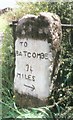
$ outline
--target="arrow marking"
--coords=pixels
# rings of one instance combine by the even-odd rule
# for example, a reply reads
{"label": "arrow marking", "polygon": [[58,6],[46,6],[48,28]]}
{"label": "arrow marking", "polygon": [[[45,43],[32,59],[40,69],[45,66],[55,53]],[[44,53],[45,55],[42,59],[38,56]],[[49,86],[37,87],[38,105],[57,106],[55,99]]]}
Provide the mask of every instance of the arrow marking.
{"label": "arrow marking", "polygon": [[34,85],[30,86],[24,84],[25,88],[26,87],[32,88],[31,89],[32,92],[35,88]]}

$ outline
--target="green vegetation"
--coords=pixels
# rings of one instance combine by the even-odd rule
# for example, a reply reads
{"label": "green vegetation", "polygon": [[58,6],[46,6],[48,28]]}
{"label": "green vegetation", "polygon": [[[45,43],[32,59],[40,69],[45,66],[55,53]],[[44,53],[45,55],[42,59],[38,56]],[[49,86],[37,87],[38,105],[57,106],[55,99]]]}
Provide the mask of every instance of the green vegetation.
{"label": "green vegetation", "polygon": [[0,32],[4,32],[4,31],[6,28],[8,22],[7,21],[4,15],[0,16],[0,22],[1,20],[0,25]]}
{"label": "green vegetation", "polygon": [[[60,16],[62,24],[63,23],[72,23],[73,19],[73,10],[72,5],[73,7],[73,2],[69,3],[68,2],[64,3],[54,3],[43,2],[39,3],[30,3],[26,4],[22,3],[17,3],[19,4],[19,8],[13,11],[6,13],[5,12],[4,18],[5,16],[6,20],[4,27],[0,27],[4,31],[4,36],[2,52],[3,55],[2,60],[2,87],[2,103],[1,101],[3,108],[3,118],[40,118],[50,120],[51,117],[54,120],[57,118],[60,120],[63,118],[67,120],[71,120],[73,117],[73,46],[73,40],[72,42],[73,36],[73,29],[71,32],[71,29],[63,29],[63,34],[60,59],[60,65],[56,81],[54,81],[55,86],[54,87],[52,93],[49,98],[48,106],[45,106],[37,108],[31,108],[27,109],[23,108],[22,109],[17,106],[16,106],[14,93],[13,92],[13,79],[14,63],[14,59],[13,54],[14,56],[13,49],[13,42],[12,29],[8,26],[5,28],[7,21],[10,22],[14,19],[17,20],[23,16],[23,15],[28,13],[33,14],[37,14],[42,11],[45,11],[54,12]],[[0,19],[2,19],[1,17],[0,15]]]}

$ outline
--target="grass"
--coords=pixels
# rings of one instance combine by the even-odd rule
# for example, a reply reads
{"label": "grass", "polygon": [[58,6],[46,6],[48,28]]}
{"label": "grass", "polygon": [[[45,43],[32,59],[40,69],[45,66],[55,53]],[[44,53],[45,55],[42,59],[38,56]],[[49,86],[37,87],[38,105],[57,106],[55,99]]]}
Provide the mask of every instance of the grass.
{"label": "grass", "polygon": [[[2,59],[1,61],[2,57],[2,44],[1,46],[2,42],[0,45],[0,101],[2,101],[2,95],[1,97],[2,91]],[[1,15],[0,18],[0,32],[3,33],[4,32],[7,25],[8,24],[6,19],[5,19],[4,15]],[[0,120],[2,116],[2,104],[0,102]]]}
{"label": "grass", "polygon": [[58,119],[61,120],[63,118],[64,120],[68,119],[66,120],[71,120],[73,117],[73,109],[71,100],[72,102],[73,100],[73,85],[72,87],[60,88],[58,89],[62,91],[62,89],[64,93],[65,91],[65,95],[58,98],[57,97],[57,102],[55,99],[56,94],[59,95],[59,93],[57,93],[61,91],[56,91],[58,92],[54,95],[52,93],[52,96],[50,96],[49,100],[53,101],[52,100],[53,98],[54,102],[54,103],[50,105],[36,108],[20,108],[16,105],[15,101],[14,97],[15,99],[14,95],[12,95],[10,90],[7,88],[2,88],[3,92],[3,99],[2,103],[3,111],[2,115],[3,113],[3,118],[37,118],[37,119],[38,120],[38,118],[40,118],[44,119],[45,117],[45,120],[50,120],[50,119],[54,120],[54,118],[56,119],[60,118]]}

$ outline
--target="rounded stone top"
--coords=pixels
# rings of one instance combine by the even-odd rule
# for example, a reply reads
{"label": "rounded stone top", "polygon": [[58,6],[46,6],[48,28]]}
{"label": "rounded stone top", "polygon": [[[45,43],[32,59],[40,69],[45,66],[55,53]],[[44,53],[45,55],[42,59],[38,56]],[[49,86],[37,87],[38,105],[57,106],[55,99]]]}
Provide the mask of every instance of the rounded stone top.
{"label": "rounded stone top", "polygon": [[60,43],[62,36],[61,22],[59,16],[54,13],[46,12],[41,12],[38,16],[30,14],[28,14],[24,16],[18,21],[17,30],[17,37],[22,38],[26,38],[24,37],[35,39],[46,40],[46,38],[49,43],[52,43],[53,49],[59,49]]}

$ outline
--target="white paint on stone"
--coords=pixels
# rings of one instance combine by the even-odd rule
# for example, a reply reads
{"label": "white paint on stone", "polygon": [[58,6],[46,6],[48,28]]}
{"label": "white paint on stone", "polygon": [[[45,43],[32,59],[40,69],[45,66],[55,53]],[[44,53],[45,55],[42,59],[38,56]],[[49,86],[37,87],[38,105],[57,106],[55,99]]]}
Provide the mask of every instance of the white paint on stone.
{"label": "white paint on stone", "polygon": [[[35,40],[28,38],[30,39],[25,38],[23,39],[19,39],[19,37],[16,41],[15,46],[16,59],[15,64],[16,66],[15,71],[14,88],[14,89],[18,91],[18,93],[23,94],[31,95],[38,98],[42,100],[46,99],[49,95],[50,94],[51,78],[51,72],[53,68],[53,60],[51,47],[51,43],[48,43],[46,39],[45,41],[43,40],[37,40],[33,39]],[[40,56],[37,54],[41,54]]]}

